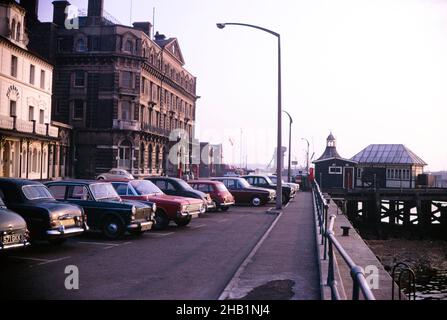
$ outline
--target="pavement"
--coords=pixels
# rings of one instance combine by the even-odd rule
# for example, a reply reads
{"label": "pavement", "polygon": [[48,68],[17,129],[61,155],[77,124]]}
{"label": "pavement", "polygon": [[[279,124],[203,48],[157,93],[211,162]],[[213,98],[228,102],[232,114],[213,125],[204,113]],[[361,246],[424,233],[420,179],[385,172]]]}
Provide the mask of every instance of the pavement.
{"label": "pavement", "polygon": [[320,286],[320,278],[318,264],[318,257],[316,241],[315,220],[313,210],[312,193],[300,192],[283,210],[267,232],[243,263],[220,297],[223,300],[317,300],[321,299]]}

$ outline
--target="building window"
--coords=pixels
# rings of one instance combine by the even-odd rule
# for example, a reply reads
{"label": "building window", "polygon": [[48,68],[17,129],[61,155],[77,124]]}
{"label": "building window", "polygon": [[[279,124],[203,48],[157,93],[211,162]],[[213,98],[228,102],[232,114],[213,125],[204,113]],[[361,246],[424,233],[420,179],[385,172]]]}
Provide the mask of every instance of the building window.
{"label": "building window", "polygon": [[73,116],[73,120],[82,120],[84,117],[84,101],[82,100],[76,100],[74,101]]}
{"label": "building window", "polygon": [[124,88],[130,89],[133,88],[133,77],[131,72],[125,71],[121,73],[122,78],[121,82],[121,86]]}
{"label": "building window", "polygon": [[21,25],[19,22],[17,25],[16,40],[18,42],[22,41],[21,40]]}
{"label": "building window", "polygon": [[41,109],[39,112],[39,124],[44,124],[44,110]]}
{"label": "building window", "polygon": [[75,71],[74,80],[74,86],[77,87],[84,87],[85,85],[85,72],[80,70],[76,70],[78,71]]}
{"label": "building window", "polygon": [[30,65],[30,77],[29,81],[31,85],[34,85],[35,83],[35,67],[34,65]]}
{"label": "building window", "polygon": [[83,39],[81,38],[77,40],[76,45],[76,51],[79,52],[86,52],[87,50],[86,41]]}
{"label": "building window", "polygon": [[40,81],[40,87],[41,89],[45,89],[45,71],[43,70],[41,70]]}
{"label": "building window", "polygon": [[330,167],[329,170],[329,174],[342,174],[342,168],[340,167]]}
{"label": "building window", "polygon": [[11,60],[11,76],[16,77],[17,77],[18,63],[18,58],[16,56],[12,55]]}
{"label": "building window", "polygon": [[131,53],[133,53],[133,42],[130,40],[128,40],[125,42],[124,51]]}
{"label": "building window", "polygon": [[17,116],[16,101],[11,100],[10,103],[10,116],[13,117]]}
{"label": "building window", "polygon": [[33,106],[29,106],[29,111],[28,120],[30,121],[34,121],[34,108]]}
{"label": "building window", "polygon": [[11,25],[11,38],[14,39],[15,39],[16,33],[16,23],[15,19],[13,19]]}
{"label": "building window", "polygon": [[128,121],[132,120],[131,119],[131,103],[128,101],[123,101],[121,104],[121,120]]}

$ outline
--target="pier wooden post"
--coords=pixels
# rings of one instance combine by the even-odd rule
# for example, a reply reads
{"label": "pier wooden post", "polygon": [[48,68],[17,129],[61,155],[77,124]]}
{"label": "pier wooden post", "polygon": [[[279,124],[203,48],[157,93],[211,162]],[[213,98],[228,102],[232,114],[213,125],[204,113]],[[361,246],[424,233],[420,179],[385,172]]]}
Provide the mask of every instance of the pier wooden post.
{"label": "pier wooden post", "polygon": [[396,223],[397,209],[397,202],[393,200],[390,200],[389,203],[389,211],[388,213],[389,223],[391,227],[394,227]]}
{"label": "pier wooden post", "polygon": [[408,229],[410,227],[411,223],[411,217],[410,219],[411,214],[411,210],[412,206],[411,207],[411,202],[407,201],[404,202],[403,217],[403,225],[405,229]]}
{"label": "pier wooden post", "polygon": [[349,220],[354,223],[357,219],[358,213],[358,202],[354,200],[348,200],[350,201],[346,201],[346,211]]}

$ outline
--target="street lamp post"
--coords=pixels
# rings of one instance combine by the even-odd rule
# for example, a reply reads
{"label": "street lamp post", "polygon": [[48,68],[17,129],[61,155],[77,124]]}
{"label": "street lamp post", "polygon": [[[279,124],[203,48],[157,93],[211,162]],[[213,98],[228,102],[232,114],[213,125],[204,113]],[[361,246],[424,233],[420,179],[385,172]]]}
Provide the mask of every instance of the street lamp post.
{"label": "street lamp post", "polygon": [[288,181],[290,184],[291,180],[291,138],[292,126],[293,120],[291,116],[287,111],[283,110],[283,112],[287,114],[289,118],[290,122],[289,127],[289,148],[288,165]]}
{"label": "street lamp post", "polygon": [[307,142],[307,147],[306,168],[307,174],[309,174],[309,151],[310,145],[309,141],[305,138],[303,138],[301,139]]}
{"label": "street lamp post", "polygon": [[277,115],[278,119],[277,130],[277,173],[278,181],[276,191],[277,195],[276,200],[276,209],[281,211],[282,207],[282,151],[282,136],[282,132],[281,128],[282,124],[282,102],[281,79],[281,47],[280,34],[268,29],[262,27],[249,24],[239,23],[217,23],[217,28],[222,29],[229,25],[234,25],[248,27],[257,29],[268,33],[277,37],[278,43],[278,106]]}

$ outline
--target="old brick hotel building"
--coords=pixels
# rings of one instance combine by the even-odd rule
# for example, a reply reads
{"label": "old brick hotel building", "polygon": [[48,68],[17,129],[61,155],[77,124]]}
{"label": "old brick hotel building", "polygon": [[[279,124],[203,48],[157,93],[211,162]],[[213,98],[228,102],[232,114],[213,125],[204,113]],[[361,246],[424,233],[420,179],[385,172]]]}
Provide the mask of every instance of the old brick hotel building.
{"label": "old brick hotel building", "polygon": [[196,99],[196,78],[184,68],[184,60],[177,39],[164,37],[158,33],[152,38],[151,22],[133,23],[133,27],[121,25],[104,16],[104,0],[88,0],[88,15],[75,20],[67,20],[69,1],[53,1],[53,22],[41,23],[37,18],[38,0],[31,0],[20,3],[27,9],[27,28],[31,30],[29,46],[47,59],[54,65],[52,114],[53,120],[73,126],[73,150],[74,176],[81,178],[91,178],[112,168],[123,168],[138,177],[163,174],[175,175],[191,170],[192,147],[189,153],[182,149],[177,152],[178,158],[182,159],[180,165],[173,165],[168,160],[169,150],[177,141],[169,142],[169,135],[173,129],[185,129],[189,134],[191,144],[194,132]]}

